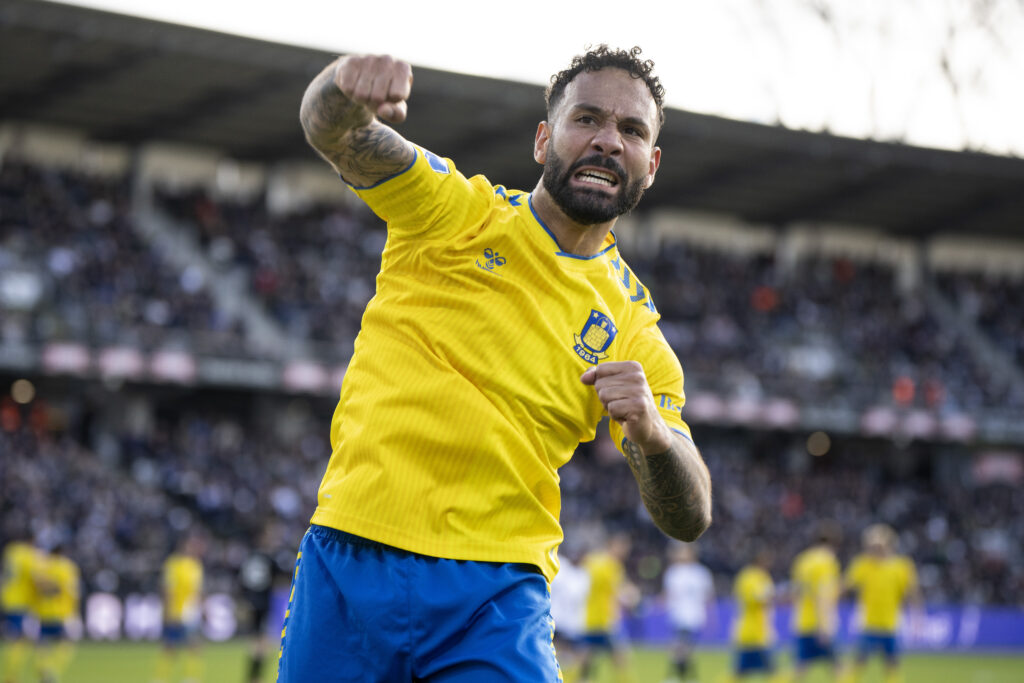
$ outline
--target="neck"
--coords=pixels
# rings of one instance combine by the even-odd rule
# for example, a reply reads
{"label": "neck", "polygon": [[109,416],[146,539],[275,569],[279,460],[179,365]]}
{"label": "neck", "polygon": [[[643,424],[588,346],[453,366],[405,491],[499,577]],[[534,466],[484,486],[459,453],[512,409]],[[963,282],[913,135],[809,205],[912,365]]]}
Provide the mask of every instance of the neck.
{"label": "neck", "polygon": [[539,181],[532,195],[533,208],[544,223],[554,235],[561,249],[565,252],[580,256],[593,256],[600,251],[608,234],[615,223],[615,219],[604,223],[589,225],[584,225],[570,219],[558,205],[543,186],[543,181]]}

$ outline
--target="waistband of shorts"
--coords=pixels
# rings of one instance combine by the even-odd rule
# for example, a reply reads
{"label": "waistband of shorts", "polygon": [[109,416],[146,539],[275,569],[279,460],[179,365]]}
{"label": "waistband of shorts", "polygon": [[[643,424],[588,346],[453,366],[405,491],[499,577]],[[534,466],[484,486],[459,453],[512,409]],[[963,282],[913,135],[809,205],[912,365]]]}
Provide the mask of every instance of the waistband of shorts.
{"label": "waistband of shorts", "polygon": [[[315,535],[324,540],[342,543],[353,546],[377,549],[401,555],[426,558],[434,560],[447,559],[422,554],[400,548],[350,533],[333,527],[311,524],[307,532]],[[483,564],[516,566],[525,571],[543,576],[543,572],[537,566],[527,563],[468,560],[457,560],[468,562],[478,562]]]}
{"label": "waistband of shorts", "polygon": [[339,529],[315,524],[311,524],[307,532],[312,533],[325,540],[334,541],[350,545],[378,549],[407,554],[416,554],[408,551],[357,535],[349,533]]}

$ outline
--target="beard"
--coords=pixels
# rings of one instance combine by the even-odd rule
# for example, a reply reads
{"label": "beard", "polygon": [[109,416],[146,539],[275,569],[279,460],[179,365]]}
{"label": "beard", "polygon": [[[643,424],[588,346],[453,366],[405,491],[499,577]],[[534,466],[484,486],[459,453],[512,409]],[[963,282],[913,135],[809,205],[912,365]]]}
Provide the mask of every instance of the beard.
{"label": "beard", "polygon": [[[613,159],[597,154],[584,158],[568,168],[550,144],[542,178],[543,186],[561,209],[570,219],[582,225],[593,225],[608,222],[632,210],[638,203],[645,189],[643,177],[630,182],[625,171],[619,163]],[[603,168],[615,172],[620,179],[617,193],[611,196],[600,190],[583,187],[572,187],[570,182],[575,173],[584,166]]]}

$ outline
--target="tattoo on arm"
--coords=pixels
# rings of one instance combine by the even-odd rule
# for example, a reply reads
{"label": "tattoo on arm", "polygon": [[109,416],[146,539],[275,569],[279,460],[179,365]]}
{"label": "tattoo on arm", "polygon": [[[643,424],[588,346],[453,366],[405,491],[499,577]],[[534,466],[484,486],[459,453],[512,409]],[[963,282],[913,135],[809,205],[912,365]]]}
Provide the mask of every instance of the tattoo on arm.
{"label": "tattoo on arm", "polygon": [[376,121],[367,126],[355,129],[348,134],[348,143],[345,153],[332,161],[346,179],[355,181],[372,182],[398,174],[412,163],[415,154],[408,142],[391,128]]}
{"label": "tattoo on arm", "polygon": [[360,184],[369,184],[398,173],[411,164],[415,153],[410,143],[395,131],[382,123],[364,106],[351,100],[338,89],[333,80],[333,69],[326,69],[307,87],[300,110],[300,122],[310,145],[348,181]]}
{"label": "tattoo on arm", "polygon": [[638,484],[642,500],[658,527],[667,534],[680,540],[693,541],[705,531],[711,522],[710,489],[710,479],[706,467],[700,459],[682,451],[677,443],[664,453],[645,455],[637,444],[626,440],[624,449],[629,465]]}

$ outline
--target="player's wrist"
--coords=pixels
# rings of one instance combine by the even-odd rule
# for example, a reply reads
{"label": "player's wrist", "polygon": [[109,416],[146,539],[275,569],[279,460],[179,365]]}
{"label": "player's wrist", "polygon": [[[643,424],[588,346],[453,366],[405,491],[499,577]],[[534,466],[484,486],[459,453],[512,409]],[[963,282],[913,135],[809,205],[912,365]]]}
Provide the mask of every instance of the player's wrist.
{"label": "player's wrist", "polygon": [[659,422],[661,424],[657,424],[645,438],[634,442],[640,449],[643,455],[649,457],[669,454],[673,450],[674,444],[673,434],[664,424]]}

